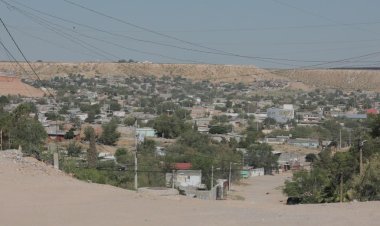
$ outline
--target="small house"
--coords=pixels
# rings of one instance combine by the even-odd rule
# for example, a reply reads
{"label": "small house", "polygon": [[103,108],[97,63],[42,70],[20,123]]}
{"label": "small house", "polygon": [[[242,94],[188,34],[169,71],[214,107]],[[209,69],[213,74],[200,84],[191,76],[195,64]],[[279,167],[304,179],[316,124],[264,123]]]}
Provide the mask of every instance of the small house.
{"label": "small house", "polygon": [[300,147],[309,148],[318,148],[319,146],[319,141],[316,139],[311,139],[295,138],[297,139],[292,139],[288,140],[288,144],[291,145]]}

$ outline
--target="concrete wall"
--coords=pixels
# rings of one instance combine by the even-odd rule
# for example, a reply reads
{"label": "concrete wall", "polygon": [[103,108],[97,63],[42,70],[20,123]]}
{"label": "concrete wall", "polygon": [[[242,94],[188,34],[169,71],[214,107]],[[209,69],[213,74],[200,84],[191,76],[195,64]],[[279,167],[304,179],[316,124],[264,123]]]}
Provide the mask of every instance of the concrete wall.
{"label": "concrete wall", "polygon": [[204,200],[217,200],[217,190],[220,185],[216,185],[210,190],[197,190],[196,188],[192,187],[186,187],[180,188],[185,191],[186,195],[189,196]]}
{"label": "concrete wall", "polygon": [[264,168],[256,168],[258,169],[253,169],[251,172],[251,177],[258,176],[262,176],[266,173],[265,172]]}

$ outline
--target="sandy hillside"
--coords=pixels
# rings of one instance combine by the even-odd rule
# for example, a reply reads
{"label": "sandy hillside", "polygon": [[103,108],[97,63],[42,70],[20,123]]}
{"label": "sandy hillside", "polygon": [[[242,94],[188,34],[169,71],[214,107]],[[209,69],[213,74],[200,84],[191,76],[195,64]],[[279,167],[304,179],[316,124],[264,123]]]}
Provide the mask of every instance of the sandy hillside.
{"label": "sandy hillside", "polygon": [[309,86],[316,88],[339,88],[345,90],[359,90],[357,89],[365,90],[380,91],[380,71],[376,70],[294,70],[277,73],[282,76],[286,77],[292,81],[298,81]]}
{"label": "sandy hillside", "polygon": [[[38,63],[32,63],[32,65],[41,78],[50,78],[51,76],[60,75],[77,74],[79,73],[89,77],[97,75],[101,75],[105,76],[110,75],[130,75],[139,76],[152,75],[160,77],[163,76],[181,76],[197,80],[209,80],[215,82],[251,82],[259,79],[285,79],[272,74],[265,70],[252,66],[224,65],[189,64],[163,64],[141,63],[103,63],[99,62],[93,63],[88,62],[80,63],[65,63],[43,62]],[[15,68],[13,63],[4,62],[0,62],[0,71],[9,72],[14,72]],[[17,68],[16,74],[23,75],[22,71]]]}
{"label": "sandy hillside", "polygon": [[19,78],[15,77],[3,76],[5,75],[0,74],[0,95],[18,95],[30,97],[41,97],[45,94],[42,90],[36,88],[22,82]]}
{"label": "sandy hillside", "polygon": [[309,225],[377,225],[380,220],[380,202],[288,206],[282,204],[285,199],[278,188],[289,175],[265,176],[247,180],[241,186],[233,185],[233,197],[244,197],[244,201],[205,201],[181,197],[155,197],[141,194],[105,185],[93,184],[76,180],[31,158],[23,158],[14,151],[0,152],[0,218],[1,225],[36,225],[40,226],[63,225],[89,225],[96,226],[110,225],[114,226],[123,225],[182,225],[186,226],[203,225]]}

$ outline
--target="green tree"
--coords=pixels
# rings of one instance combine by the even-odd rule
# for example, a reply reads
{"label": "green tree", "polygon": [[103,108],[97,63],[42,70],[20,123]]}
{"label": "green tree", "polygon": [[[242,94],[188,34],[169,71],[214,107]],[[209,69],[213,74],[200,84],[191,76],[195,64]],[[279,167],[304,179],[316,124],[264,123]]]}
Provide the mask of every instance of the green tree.
{"label": "green tree", "polygon": [[255,144],[248,147],[247,157],[248,155],[248,161],[249,165],[259,168],[263,167],[265,170],[266,174],[271,174],[273,169],[277,169],[278,163],[277,164],[278,157],[272,153],[273,149],[270,145],[266,144]]}
{"label": "green tree", "polygon": [[191,126],[187,124],[182,120],[179,118],[175,116],[161,115],[154,120],[153,127],[157,132],[158,136],[166,138],[175,138],[179,136],[179,135],[187,130],[191,129]]}
{"label": "green tree", "polygon": [[36,110],[34,105],[29,103],[24,104],[20,104],[12,113],[9,119],[9,128],[10,134],[12,141],[12,145],[14,148],[18,148],[18,146],[21,146],[24,153],[35,156],[35,157],[39,158],[43,147],[44,142],[47,137],[47,134],[40,122],[33,118],[29,118],[29,113],[33,112]]}
{"label": "green tree", "polygon": [[115,156],[117,163],[123,164],[127,164],[130,160],[131,158],[128,154],[128,150],[125,148],[118,148],[115,153]]}
{"label": "green tree", "polygon": [[116,100],[112,100],[109,104],[110,104],[110,110],[113,111],[119,111],[121,110],[121,106]]}
{"label": "green tree", "polygon": [[127,126],[133,126],[135,124],[136,120],[136,118],[134,117],[127,117],[126,119],[125,117],[124,124]]}
{"label": "green tree", "polygon": [[310,173],[306,171],[301,171],[294,173],[292,180],[286,180],[285,185],[283,192],[289,196],[294,197],[298,197],[302,199],[301,203],[316,203],[325,202],[326,194],[324,193],[330,184],[328,177],[328,172],[325,170],[317,168],[319,169],[314,170]]}
{"label": "green tree", "polygon": [[380,155],[376,154],[369,162],[370,163],[364,165],[365,171],[363,175],[357,175],[354,179],[353,183],[354,189],[354,198],[355,198],[361,201],[369,201],[380,200]]}
{"label": "green tree", "polygon": [[209,131],[209,133],[214,134],[224,134],[228,133],[232,131],[232,125],[212,125]]}
{"label": "green tree", "polygon": [[67,148],[67,152],[68,156],[74,157],[78,157],[80,154],[82,150],[82,148],[78,143],[74,142],[70,142]]}
{"label": "green tree", "polygon": [[95,168],[97,164],[97,158],[96,141],[95,130],[91,127],[87,127],[85,131],[87,137],[88,135],[89,139],[89,148],[87,151],[87,157],[88,167],[91,168]]}
{"label": "green tree", "polygon": [[64,138],[67,139],[73,139],[75,136],[74,131],[75,131],[73,128],[71,129],[67,132],[65,133]]}
{"label": "green tree", "polygon": [[378,116],[370,116],[369,120],[370,122],[371,136],[374,137],[380,137],[380,115],[376,115]]}
{"label": "green tree", "polygon": [[106,123],[102,125],[103,132],[102,133],[99,139],[100,142],[106,145],[115,145],[115,144],[120,136],[120,134],[121,133],[117,132],[117,128],[118,124],[117,123],[117,119],[113,119],[108,123]]}

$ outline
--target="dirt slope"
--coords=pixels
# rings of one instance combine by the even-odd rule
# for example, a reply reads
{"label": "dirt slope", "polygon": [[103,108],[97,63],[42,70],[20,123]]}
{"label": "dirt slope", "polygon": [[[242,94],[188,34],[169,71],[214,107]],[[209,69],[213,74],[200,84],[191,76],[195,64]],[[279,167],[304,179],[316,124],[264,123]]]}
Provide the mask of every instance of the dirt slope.
{"label": "dirt slope", "polygon": [[[257,79],[283,79],[264,70],[251,66],[218,65],[194,64],[162,64],[140,63],[103,63],[99,62],[93,63],[64,63],[43,62],[39,63],[32,63],[33,67],[42,78],[50,78],[51,76],[60,75],[75,74],[79,73],[86,76],[105,75],[136,75],[134,76],[152,75],[160,77],[163,76],[178,76],[178,75],[196,80],[208,80],[216,82],[251,82]],[[13,63],[4,62],[0,62],[0,71],[11,72],[15,70]],[[17,69],[16,74],[22,74],[21,70]]]}
{"label": "dirt slope", "polygon": [[243,186],[232,185],[233,194],[245,197],[245,201],[205,201],[181,197],[164,198],[145,195],[105,185],[93,184],[79,181],[30,158],[21,158],[17,151],[0,151],[0,225],[36,225],[40,226],[61,225],[90,225],[94,226],[111,225],[162,225],[166,226],[175,225],[191,226],[198,225],[240,225],[333,225],[378,225],[380,218],[378,211],[380,207],[380,202],[287,206],[280,201],[285,199],[278,188],[289,175],[267,176],[248,179]]}
{"label": "dirt slope", "polygon": [[365,90],[380,91],[380,71],[376,70],[298,70],[294,71],[288,71],[279,73],[280,75],[285,77],[293,81],[299,81],[307,85],[311,86],[315,88],[338,88],[346,90],[359,90],[357,89]]}
{"label": "dirt slope", "polygon": [[35,88],[22,82],[21,81],[18,77],[11,77],[0,74],[0,95],[19,95],[29,97],[41,97],[45,94],[42,90]]}
{"label": "dirt slope", "polygon": [[[338,88],[346,90],[355,90],[359,89],[366,90],[380,91],[380,70],[306,70],[266,70],[258,68],[254,66],[230,65],[185,64],[163,64],[141,63],[117,63],[95,62],[69,63],[45,62],[31,63],[41,78],[46,79],[57,75],[82,74],[89,77],[98,75],[105,76],[115,75],[126,76],[142,76],[151,75],[159,77],[164,76],[181,76],[195,80],[209,80],[212,82],[239,82],[248,83],[260,80],[283,80],[290,81],[289,89],[299,89],[308,90],[312,88]],[[0,71],[13,73],[24,76],[21,70],[12,63],[6,62],[0,62]]]}

